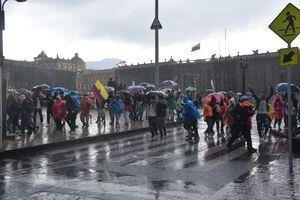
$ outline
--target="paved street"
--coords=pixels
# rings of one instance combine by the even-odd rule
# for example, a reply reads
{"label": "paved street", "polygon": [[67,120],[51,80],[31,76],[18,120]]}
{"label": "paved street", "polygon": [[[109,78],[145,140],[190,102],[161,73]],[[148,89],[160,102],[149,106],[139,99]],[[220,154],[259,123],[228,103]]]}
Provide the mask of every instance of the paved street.
{"label": "paved street", "polygon": [[199,143],[186,143],[185,138],[185,133],[181,127],[168,129],[167,137],[162,140],[158,137],[151,140],[149,133],[125,137],[118,140],[53,149],[45,152],[27,154],[5,159],[0,161],[1,177],[0,193],[1,199],[48,199],[82,199],[86,200],[107,199],[111,200],[118,199],[138,200],[151,199],[256,199],[300,199],[299,184],[300,160],[296,159],[294,173],[289,173],[285,141],[267,137],[265,142],[260,145],[256,133],[253,133],[254,147],[259,148],[259,154],[248,155],[245,146],[239,146],[231,152],[227,152],[224,143],[216,138],[205,140],[202,133],[205,126],[201,126],[201,137]]}
{"label": "paved street", "polygon": [[[43,110],[43,114],[44,122],[41,124],[37,116],[37,125],[39,126],[39,130],[37,132],[30,135],[26,134],[22,135],[19,130],[15,137],[5,138],[3,142],[3,151],[15,149],[19,149],[29,147],[54,143],[82,138],[93,137],[99,135],[105,135],[113,133],[116,133],[139,129],[148,127],[148,123],[145,119],[144,121],[131,122],[129,126],[124,126],[125,123],[123,115],[121,118],[120,121],[121,128],[117,129],[114,127],[109,125],[110,120],[109,119],[108,112],[106,112],[106,126],[98,126],[95,122],[97,118],[97,114],[95,110],[91,110],[91,122],[88,128],[83,128],[78,114],[76,123],[79,127],[76,130],[76,132],[70,132],[70,127],[66,124],[63,132],[59,132],[55,131],[55,125],[52,119],[49,127],[46,123],[46,110]],[[15,134],[8,133],[10,136]]]}

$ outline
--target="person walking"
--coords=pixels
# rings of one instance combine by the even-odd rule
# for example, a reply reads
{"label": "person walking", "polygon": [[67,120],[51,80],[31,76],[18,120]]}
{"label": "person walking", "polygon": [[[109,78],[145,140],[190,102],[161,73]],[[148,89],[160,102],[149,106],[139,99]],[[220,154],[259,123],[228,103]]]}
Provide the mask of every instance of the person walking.
{"label": "person walking", "polygon": [[37,113],[39,114],[40,122],[41,123],[43,123],[42,107],[43,103],[43,95],[41,91],[40,90],[36,91],[32,96],[34,109],[34,115],[33,120],[34,118],[34,124],[36,124],[36,117]]}
{"label": "person walking", "polygon": [[52,109],[54,102],[54,100],[52,98],[50,93],[49,92],[46,96],[46,107],[47,111],[46,109],[47,117],[47,126],[51,125],[50,124],[50,120],[52,115]]}
{"label": "person walking", "polygon": [[90,111],[93,107],[94,105],[92,99],[89,98],[88,94],[84,94],[83,97],[83,99],[81,103],[81,108],[80,119],[83,125],[82,127],[84,127],[88,128],[90,119]]}
{"label": "person walking", "polygon": [[151,96],[150,99],[149,103],[148,101],[148,105],[149,111],[148,109],[148,114],[147,119],[148,117],[149,126],[151,133],[151,137],[153,138],[156,134],[157,136],[157,128],[158,130],[157,123],[157,116],[156,109],[157,105],[155,100],[155,96]]}
{"label": "person walking", "polygon": [[72,132],[75,132],[76,124],[76,120],[78,112],[80,109],[80,100],[77,98],[75,93],[73,92],[71,92],[71,94],[66,96],[66,104],[68,113],[67,116],[67,120],[66,120],[70,128],[71,133]]}
{"label": "person walking", "polygon": [[67,115],[67,109],[65,101],[62,100],[60,96],[61,95],[57,95],[56,100],[54,102],[52,110],[53,117],[56,124],[56,130],[58,131],[62,131],[63,125],[65,123]]}
{"label": "person walking", "polygon": [[256,118],[257,124],[258,133],[261,141],[263,136],[262,129],[264,128],[262,127],[264,124],[265,128],[265,135],[268,131],[269,126],[268,123],[268,116],[269,108],[268,103],[273,94],[273,88],[269,83],[270,89],[270,93],[266,98],[266,95],[264,91],[261,93],[260,97],[257,96],[252,88],[249,87],[250,91],[252,94],[256,102],[256,106],[255,109],[257,112]]}
{"label": "person walking", "polygon": [[16,128],[22,129],[21,128],[20,124],[19,126],[19,121],[21,114],[21,105],[22,101],[21,98],[17,98],[20,96],[18,93],[10,93],[7,99],[7,114],[9,117],[8,121],[12,125],[12,129],[11,131],[8,126],[8,129],[8,130],[12,132],[12,133],[16,133]]}
{"label": "person walking", "polygon": [[21,105],[21,130],[22,134],[25,134],[25,130],[27,130],[29,135],[36,131],[39,127],[34,124],[33,119],[33,113],[34,109],[32,97],[30,92],[26,92],[24,95],[25,97]]}
{"label": "person walking", "polygon": [[[111,109],[108,107],[109,114],[110,118],[110,123],[108,123],[112,126],[114,126],[114,115]],[[107,102],[107,106],[108,105],[114,100],[114,93],[111,91],[109,91],[108,98],[106,102]]]}
{"label": "person walking", "polygon": [[274,123],[274,129],[276,129],[276,125],[278,125],[278,131],[281,131],[282,130],[281,127],[282,120],[284,119],[285,108],[284,103],[281,96],[279,95],[277,95],[274,100],[272,104],[273,107],[275,112]]}
{"label": "person walking", "polygon": [[[119,122],[121,114],[124,113],[124,104],[119,95],[116,95],[114,100],[109,104],[109,107],[112,112],[115,116],[116,123],[116,127],[117,129],[120,128],[120,124]],[[112,126],[114,126],[113,124]]]}
{"label": "person walking", "polygon": [[183,114],[182,114],[184,122],[184,127],[188,132],[187,142],[188,141],[190,141],[194,138],[195,141],[199,141],[198,126],[198,121],[200,118],[200,113],[198,109],[194,104],[193,102],[189,100],[187,96],[184,96],[183,99],[184,106],[183,110]]}
{"label": "person walking", "polygon": [[123,125],[128,126],[129,124],[129,114],[132,110],[132,102],[131,98],[129,94],[125,93],[124,100],[124,114],[125,124]]}
{"label": "person walking", "polygon": [[212,137],[214,135],[213,126],[214,122],[213,115],[213,111],[211,102],[211,98],[210,100],[209,98],[205,100],[205,102],[203,110],[204,121],[207,123],[207,128],[204,133],[205,133],[206,136],[208,136]]}
{"label": "person walking", "polygon": [[231,116],[233,116],[235,120],[233,124],[230,126],[231,132],[231,136],[227,144],[227,148],[230,150],[232,149],[232,145],[235,140],[239,137],[240,133],[244,136],[245,139],[247,144],[247,148],[249,153],[254,153],[258,151],[252,146],[251,132],[252,126],[251,117],[254,115],[255,111],[253,108],[253,105],[249,102],[249,98],[246,96],[242,96],[240,99],[240,103],[236,104],[232,110],[230,112]]}
{"label": "person walking", "polygon": [[101,126],[101,125],[105,126],[106,125],[105,114],[105,107],[104,105],[100,105],[97,100],[96,102],[97,114],[97,118],[96,123]]}
{"label": "person walking", "polygon": [[174,121],[175,119],[174,120],[176,106],[176,102],[175,95],[173,90],[170,90],[168,93],[167,100],[168,116],[168,120],[170,121]]}
{"label": "person walking", "polygon": [[165,124],[165,120],[167,113],[167,106],[165,101],[163,97],[161,97],[160,95],[159,100],[156,107],[157,121],[158,130],[159,130],[161,138],[167,134]]}

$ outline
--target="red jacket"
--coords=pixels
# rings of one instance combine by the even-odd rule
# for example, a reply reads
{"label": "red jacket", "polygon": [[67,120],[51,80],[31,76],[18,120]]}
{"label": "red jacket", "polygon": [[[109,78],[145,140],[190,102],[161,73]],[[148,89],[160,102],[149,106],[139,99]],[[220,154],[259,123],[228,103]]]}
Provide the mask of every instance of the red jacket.
{"label": "red jacket", "polygon": [[53,105],[52,110],[52,114],[54,119],[59,119],[63,121],[65,121],[67,114],[67,110],[66,103],[63,101],[59,99],[56,99]]}

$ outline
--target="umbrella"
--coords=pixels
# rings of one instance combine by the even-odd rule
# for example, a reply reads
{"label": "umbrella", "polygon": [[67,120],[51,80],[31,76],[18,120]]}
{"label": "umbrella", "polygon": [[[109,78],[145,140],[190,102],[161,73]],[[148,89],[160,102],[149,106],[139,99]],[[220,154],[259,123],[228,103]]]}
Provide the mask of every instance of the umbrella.
{"label": "umbrella", "polygon": [[114,89],[116,88],[107,86],[105,87],[104,87],[107,92],[114,92],[116,90]]}
{"label": "umbrella", "polygon": [[205,92],[205,94],[206,96],[210,94],[214,93],[214,90],[210,89],[206,89]]}
{"label": "umbrella", "polygon": [[146,91],[151,91],[155,90],[155,86],[153,85],[147,85],[146,87]]}
{"label": "umbrella", "polygon": [[21,94],[25,94],[30,93],[32,92],[24,88],[19,88],[21,89],[17,89],[16,91]]}
{"label": "umbrella", "polygon": [[235,97],[237,95],[232,91],[227,91],[229,92],[225,93],[231,97]]}
{"label": "umbrella", "polygon": [[55,88],[51,88],[51,96],[55,96],[55,94],[57,94],[61,92],[63,92],[65,97],[67,95],[69,94],[69,90],[65,89],[67,88],[59,87],[53,87]]}
{"label": "umbrella", "polygon": [[126,90],[121,90],[119,91],[115,94],[123,96],[127,94],[128,95],[132,96],[134,95],[130,92]]}
{"label": "umbrella", "polygon": [[196,92],[196,88],[194,87],[188,87],[184,90],[187,92]]}
{"label": "umbrella", "polygon": [[148,96],[157,96],[165,98],[167,97],[166,93],[162,91],[150,91],[145,94]]}
{"label": "umbrella", "polygon": [[145,92],[146,88],[142,86],[129,86],[127,90],[128,91],[133,94],[136,95],[144,93],[144,90]]}
{"label": "umbrella", "polygon": [[[280,83],[278,84],[277,84],[275,88],[276,88],[276,92],[279,93],[283,94],[287,93],[287,88],[288,84],[286,83]],[[300,93],[300,87],[296,86],[298,85],[292,84],[291,85],[291,89],[292,93]]]}
{"label": "umbrella", "polygon": [[148,87],[146,86],[153,85],[147,82],[143,82],[138,85],[140,86],[142,86],[146,88]]}
{"label": "umbrella", "polygon": [[166,88],[176,90],[178,89],[178,84],[175,82],[171,80],[165,80],[167,81],[163,81],[160,85],[160,88],[163,89],[168,89]]}
{"label": "umbrella", "polygon": [[223,95],[225,94],[219,93],[212,93],[208,95],[204,98],[206,102],[207,99],[211,99],[212,95],[213,96],[215,97],[217,102],[220,103],[225,96]]}
{"label": "umbrella", "polygon": [[50,86],[46,84],[39,84],[41,85],[37,85],[33,87],[33,90],[45,90],[50,89]]}

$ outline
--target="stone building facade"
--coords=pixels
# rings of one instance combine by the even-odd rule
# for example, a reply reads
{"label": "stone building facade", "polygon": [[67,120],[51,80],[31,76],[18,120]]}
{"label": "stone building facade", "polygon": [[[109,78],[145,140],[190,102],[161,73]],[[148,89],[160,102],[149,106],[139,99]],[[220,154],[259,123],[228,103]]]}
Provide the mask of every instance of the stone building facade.
{"label": "stone building facade", "polygon": [[[256,54],[231,57],[212,58],[208,60],[182,61],[176,62],[172,60],[161,63],[159,63],[160,69],[160,82],[167,80],[173,80],[178,82],[180,88],[183,89],[189,86],[196,86],[198,91],[202,92],[206,89],[211,88],[211,80],[212,80],[217,91],[229,91],[242,92],[242,67],[246,67],[246,85],[250,84],[256,91],[266,91],[268,87],[268,83],[274,84],[282,82],[287,82],[287,72],[286,68],[279,66],[279,56],[278,52],[270,53],[265,53],[259,54],[256,52]],[[137,65],[118,67],[115,73],[120,82],[130,85],[134,80],[136,83],[147,82],[154,83],[154,63]],[[292,82],[299,85],[300,83],[300,66],[296,66],[292,68]],[[198,80],[197,84],[192,83],[195,76]]]}
{"label": "stone building facade", "polygon": [[72,59],[63,59],[58,57],[54,58],[49,58],[43,50],[38,56],[33,59],[35,60],[30,62],[26,61],[4,60],[4,84],[9,88],[24,88],[31,89],[33,86],[44,83],[54,87],[55,86],[61,86],[70,89],[75,90],[76,86],[77,72],[85,71],[86,67],[85,62],[79,57],[77,53],[75,55]]}
{"label": "stone building facade", "polygon": [[86,69],[86,65],[84,61],[78,56],[78,53],[75,53],[75,56],[71,59],[69,59],[59,58],[58,54],[56,58],[52,58],[47,56],[43,50],[38,56],[34,58],[34,63],[36,66],[62,70],[65,71],[72,71],[76,72],[79,71],[83,71]]}
{"label": "stone building facade", "polygon": [[111,69],[103,70],[85,70],[77,73],[76,87],[78,91],[82,93],[86,93],[90,92],[90,88],[94,85],[95,81],[98,80],[105,86],[107,86],[108,81],[110,78],[115,79],[115,68]]}

